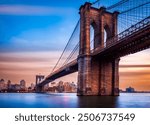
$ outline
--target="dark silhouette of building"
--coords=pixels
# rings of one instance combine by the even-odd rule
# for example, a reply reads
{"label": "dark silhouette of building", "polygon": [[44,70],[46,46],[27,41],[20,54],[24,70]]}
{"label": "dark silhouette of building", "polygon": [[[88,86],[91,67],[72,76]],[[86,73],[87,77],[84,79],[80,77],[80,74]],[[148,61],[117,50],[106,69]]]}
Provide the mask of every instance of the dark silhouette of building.
{"label": "dark silhouette of building", "polygon": [[135,89],[131,87],[127,87],[129,88],[126,88],[126,92],[130,93],[135,92]]}

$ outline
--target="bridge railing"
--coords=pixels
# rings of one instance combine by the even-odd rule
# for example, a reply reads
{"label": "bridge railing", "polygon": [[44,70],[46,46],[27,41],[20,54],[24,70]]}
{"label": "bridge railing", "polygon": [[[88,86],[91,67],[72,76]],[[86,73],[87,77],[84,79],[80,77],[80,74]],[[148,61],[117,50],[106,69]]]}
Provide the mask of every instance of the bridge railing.
{"label": "bridge railing", "polygon": [[123,39],[133,34],[134,33],[135,33],[144,28],[148,26],[149,24],[150,26],[150,16],[146,18],[139,22],[134,25],[133,25],[129,28],[122,32],[112,38],[108,39],[106,42],[106,47],[102,48],[103,47],[98,47],[95,49],[91,50],[91,54],[92,53],[97,50],[102,50],[106,48],[110,47],[121,41]]}
{"label": "bridge railing", "polygon": [[150,16],[146,18],[136,24],[131,26],[131,27],[120,33],[114,37],[108,40],[107,41],[107,46],[105,47],[111,46],[121,40],[127,37],[140,30],[148,26],[149,24],[150,26]]}

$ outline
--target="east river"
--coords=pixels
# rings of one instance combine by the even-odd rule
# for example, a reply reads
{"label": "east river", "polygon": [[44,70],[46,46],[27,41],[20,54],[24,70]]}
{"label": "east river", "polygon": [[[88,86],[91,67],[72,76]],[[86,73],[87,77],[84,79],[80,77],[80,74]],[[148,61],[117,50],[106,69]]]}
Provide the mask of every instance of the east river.
{"label": "east river", "polygon": [[0,93],[0,108],[150,108],[150,93],[121,93],[120,96],[112,97],[114,96],[76,96],[76,94],[74,93],[53,93],[55,94],[47,93],[42,94],[34,93]]}

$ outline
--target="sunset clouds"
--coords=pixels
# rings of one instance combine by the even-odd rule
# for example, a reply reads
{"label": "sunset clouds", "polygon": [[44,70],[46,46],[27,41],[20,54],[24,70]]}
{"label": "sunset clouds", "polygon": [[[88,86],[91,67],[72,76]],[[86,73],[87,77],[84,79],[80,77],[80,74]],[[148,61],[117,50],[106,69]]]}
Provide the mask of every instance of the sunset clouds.
{"label": "sunset clouds", "polygon": [[[19,82],[20,79],[24,79],[27,81],[28,85],[33,82],[34,84],[35,80],[35,75],[39,74],[43,74],[47,76],[52,70],[52,69],[56,63],[57,60],[61,53],[61,51],[48,51],[44,52],[29,52],[1,53],[0,56],[0,77],[6,79],[6,80],[10,79],[11,81],[15,83]],[[150,56],[149,53],[150,49],[144,51],[124,57],[121,58],[120,65],[119,74],[120,72],[120,89],[124,89],[129,86],[133,86],[135,88],[139,90],[150,90],[150,65],[149,60]],[[72,81],[77,82],[77,73],[76,73],[57,79],[56,81],[62,80],[67,81]]]}
{"label": "sunset clouds", "polygon": [[120,88],[124,89],[125,88],[131,86],[135,87],[135,89],[140,90],[150,90],[150,49],[148,49],[141,52],[138,52],[138,53],[127,56],[121,58],[120,65],[120,70],[119,68],[120,76]]}
{"label": "sunset clouds", "polygon": [[21,79],[25,79],[28,83],[35,82],[35,75],[39,74],[40,73],[47,75],[51,72],[52,68],[56,62],[56,57],[57,59],[60,54],[60,52],[59,51],[55,52],[55,51],[50,52],[52,51],[48,52],[24,52],[16,53],[18,52],[12,53],[1,53],[0,56],[0,77],[5,79],[7,80],[9,79],[16,83]]}

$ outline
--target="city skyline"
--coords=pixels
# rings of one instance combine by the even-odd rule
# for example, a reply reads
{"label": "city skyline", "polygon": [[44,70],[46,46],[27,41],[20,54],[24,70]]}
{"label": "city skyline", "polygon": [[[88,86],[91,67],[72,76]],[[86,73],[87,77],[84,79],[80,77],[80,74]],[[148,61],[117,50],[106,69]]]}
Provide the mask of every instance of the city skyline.
{"label": "city skyline", "polygon": [[[75,0],[67,1],[67,5],[65,0],[63,2],[59,0],[56,2],[51,2],[39,0],[35,3],[28,0],[26,2],[17,0],[11,2],[9,1],[0,1],[0,24],[1,22],[0,35],[0,78],[8,80],[10,79],[13,82],[19,82],[20,79],[25,79],[28,84],[34,83],[35,79],[35,75],[38,75],[40,73],[46,76],[50,73],[55,64],[58,59],[70,36],[73,29],[79,18],[78,9],[86,0],[76,2]],[[150,49],[134,54],[121,58],[120,63],[120,88],[122,89],[128,86],[132,86],[138,90],[150,90]],[[58,79],[57,81],[61,80],[63,81],[68,80],[68,82],[77,82],[77,73]]]}
{"label": "city skyline", "polygon": [[[13,90],[17,89],[15,90],[19,89],[24,90],[20,92],[22,93],[23,92],[35,92],[36,83],[32,83],[29,85],[27,85],[25,80],[23,79],[18,82],[20,83],[12,83],[11,80],[5,81],[5,79],[0,79],[0,91],[3,92],[19,92],[17,91],[10,91],[12,88],[12,90],[15,89]],[[61,81],[57,81],[59,82],[52,81],[54,82],[49,83],[51,84],[47,84],[43,87],[48,90],[44,91],[47,92],[54,92],[48,89],[50,88],[54,88],[52,87],[56,88],[54,87],[58,86],[56,87],[61,86],[59,87],[63,86],[72,85],[77,88],[77,84],[73,82]],[[119,89],[121,93],[122,92],[138,92],[145,93],[143,92],[149,93],[150,91],[149,89],[149,91],[147,90],[148,91],[141,90],[137,90],[131,86],[125,86],[127,87],[123,89]],[[62,92],[63,91],[59,92],[62,93]],[[76,91],[73,92],[76,93]],[[30,91],[25,91],[28,90]],[[65,91],[64,92],[65,94]]]}

